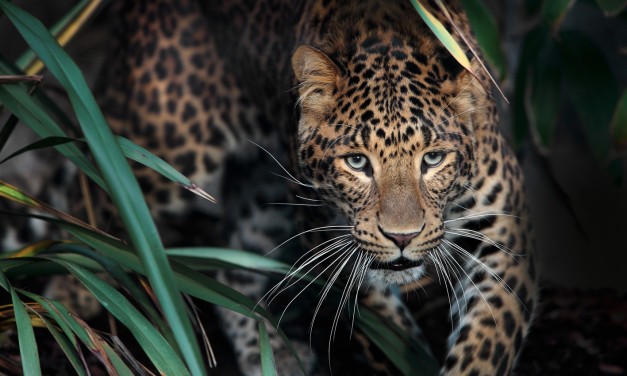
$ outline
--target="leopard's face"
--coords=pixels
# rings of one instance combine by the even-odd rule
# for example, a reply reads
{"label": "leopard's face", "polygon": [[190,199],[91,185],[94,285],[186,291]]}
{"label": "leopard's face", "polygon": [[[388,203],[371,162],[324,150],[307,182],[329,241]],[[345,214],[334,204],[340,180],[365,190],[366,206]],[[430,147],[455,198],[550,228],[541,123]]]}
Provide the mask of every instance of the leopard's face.
{"label": "leopard's face", "polygon": [[[301,116],[299,126],[299,157],[302,170],[324,200],[341,211],[349,225],[357,251],[369,255],[372,261],[367,275],[373,283],[408,283],[421,277],[425,271],[425,259],[429,252],[439,246],[445,231],[444,214],[446,207],[466,190],[476,169],[472,116],[472,98],[469,87],[475,88],[463,74],[449,74],[435,58],[422,60],[411,57],[411,53],[402,49],[381,54],[358,54],[341,69],[320,51],[302,46],[295,54],[293,60],[297,78],[301,84]],[[307,69],[298,71],[299,64]]]}

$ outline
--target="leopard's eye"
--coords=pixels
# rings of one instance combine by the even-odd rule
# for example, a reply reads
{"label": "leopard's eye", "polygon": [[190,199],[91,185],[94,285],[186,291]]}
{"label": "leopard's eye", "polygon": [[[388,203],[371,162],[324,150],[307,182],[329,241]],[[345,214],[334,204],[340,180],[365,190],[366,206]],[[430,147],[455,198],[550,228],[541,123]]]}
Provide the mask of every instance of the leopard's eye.
{"label": "leopard's eye", "polygon": [[441,163],[444,158],[444,153],[442,152],[428,152],[430,153],[426,153],[423,157],[423,164],[427,167],[432,168],[430,167],[435,167]]}
{"label": "leopard's eye", "polygon": [[345,158],[346,163],[353,169],[359,171],[361,171],[365,169],[368,164],[369,163],[367,158],[363,155],[359,154],[353,154],[355,155],[350,155],[346,157]]}

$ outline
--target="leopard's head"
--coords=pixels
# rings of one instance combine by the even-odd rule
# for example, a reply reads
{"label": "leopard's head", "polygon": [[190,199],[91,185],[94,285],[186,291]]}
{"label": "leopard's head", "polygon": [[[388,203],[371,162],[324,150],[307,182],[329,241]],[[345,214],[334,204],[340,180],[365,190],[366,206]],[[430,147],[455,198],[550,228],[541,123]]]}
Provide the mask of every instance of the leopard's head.
{"label": "leopard's head", "polygon": [[440,245],[444,235],[444,212],[449,204],[466,190],[477,169],[473,117],[475,109],[474,94],[484,89],[441,50],[435,50],[427,55],[402,42],[388,42],[359,48],[348,57],[339,58],[307,45],[299,47],[293,55],[292,63],[299,89],[300,118],[299,123],[299,164],[304,175],[316,189],[321,198],[341,211],[351,228],[355,251],[370,257],[369,279],[376,283],[409,283],[424,275],[426,255]]}

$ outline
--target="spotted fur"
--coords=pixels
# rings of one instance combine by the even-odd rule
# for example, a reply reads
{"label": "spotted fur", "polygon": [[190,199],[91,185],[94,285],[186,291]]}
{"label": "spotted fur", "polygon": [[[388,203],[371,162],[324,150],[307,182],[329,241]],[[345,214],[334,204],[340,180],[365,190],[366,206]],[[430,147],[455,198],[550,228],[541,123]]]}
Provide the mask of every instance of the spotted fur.
{"label": "spotted fur", "polygon": [[[390,285],[412,283],[427,275],[441,279],[451,297],[453,328],[441,373],[448,375],[503,375],[511,373],[525,336],[535,307],[536,288],[521,169],[500,132],[494,101],[485,89],[490,84],[483,73],[473,76],[461,68],[417,16],[408,0],[280,0],[211,2],[152,0],[119,3],[115,55],[107,66],[102,105],[114,130],[155,152],[217,196],[221,205],[210,207],[143,168],[137,170],[139,180],[162,227],[171,231],[170,244],[221,243],[185,225],[197,219],[197,212],[220,219],[227,235],[221,244],[261,252],[271,250],[297,230],[293,217],[306,228],[334,223],[350,226],[351,251],[361,258],[366,278],[375,285],[375,293],[366,294],[365,301],[418,337],[421,333],[409,319],[400,300],[379,292]],[[234,345],[241,371],[251,375],[260,373],[254,323],[234,313],[222,311],[223,325]],[[247,139],[267,149],[293,174],[289,179],[301,183],[301,193],[325,205],[301,210],[263,204],[293,200],[285,180],[270,180],[264,152]],[[224,271],[218,279],[259,299],[263,292],[264,278]],[[299,374],[300,369],[271,332],[281,374]],[[454,21],[474,44],[466,17],[456,1],[446,2]],[[428,6],[448,30],[453,28],[431,0]],[[315,355],[303,350],[306,369],[314,369]]]}

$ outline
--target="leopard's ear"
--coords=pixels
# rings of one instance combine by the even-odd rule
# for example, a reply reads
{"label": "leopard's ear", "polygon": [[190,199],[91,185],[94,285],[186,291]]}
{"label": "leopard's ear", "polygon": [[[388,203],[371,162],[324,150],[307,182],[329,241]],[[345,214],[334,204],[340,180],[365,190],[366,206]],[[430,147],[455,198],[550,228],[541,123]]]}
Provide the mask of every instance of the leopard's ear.
{"label": "leopard's ear", "polygon": [[340,75],[340,70],[334,62],[323,52],[309,45],[301,45],[296,50],[292,57],[292,66],[298,84],[299,94],[299,102],[303,110],[309,110],[318,114],[322,114],[326,112],[332,104],[332,93],[337,87]]}

